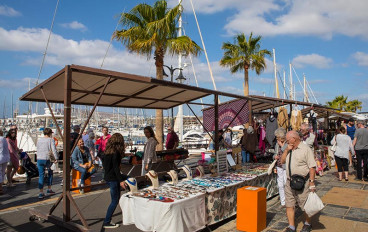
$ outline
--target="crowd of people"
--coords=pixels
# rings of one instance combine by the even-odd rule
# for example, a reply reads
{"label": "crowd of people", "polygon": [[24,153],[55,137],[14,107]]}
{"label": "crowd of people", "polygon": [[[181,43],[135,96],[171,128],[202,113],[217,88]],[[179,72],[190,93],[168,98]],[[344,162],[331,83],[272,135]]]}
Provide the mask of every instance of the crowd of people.
{"label": "crowd of people", "polygon": [[[317,166],[314,153],[315,141],[315,135],[311,126],[307,123],[303,123],[298,131],[293,130],[288,132],[283,128],[278,128],[274,133],[277,142],[275,148],[275,153],[274,158],[276,161],[277,178],[281,205],[286,208],[289,225],[284,231],[291,232],[295,231],[295,206],[297,205],[304,211],[304,205],[309,193],[316,191],[315,180]],[[357,160],[355,181],[368,181],[368,131],[363,121],[356,122],[351,118],[348,124],[339,128],[332,140],[334,159],[336,163],[338,171],[338,181],[349,181],[349,166],[352,167],[352,160]],[[305,221],[301,232],[308,232],[312,230],[311,219],[305,213]],[[296,182],[297,176],[301,177],[303,184],[301,188],[297,189],[293,182]],[[243,158],[247,161],[247,155]],[[249,133],[244,135],[248,137]],[[242,142],[242,145],[246,143]]]}

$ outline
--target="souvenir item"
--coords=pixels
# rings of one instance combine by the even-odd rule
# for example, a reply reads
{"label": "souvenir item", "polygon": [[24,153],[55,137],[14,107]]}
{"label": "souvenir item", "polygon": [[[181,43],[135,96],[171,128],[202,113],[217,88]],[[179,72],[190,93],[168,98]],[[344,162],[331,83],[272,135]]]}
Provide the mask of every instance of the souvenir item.
{"label": "souvenir item", "polygon": [[129,178],[124,182],[129,186],[130,192],[130,193],[134,193],[138,191],[137,186],[137,182],[135,178]]}
{"label": "souvenir item", "polygon": [[157,189],[159,186],[158,174],[155,171],[151,170],[145,175],[151,180],[152,186],[149,188],[153,189]]}
{"label": "souvenir item", "polygon": [[186,174],[187,178],[184,180],[191,180],[192,178],[192,170],[186,165],[185,165],[180,169],[184,170],[184,171]]}
{"label": "souvenir item", "polygon": [[178,176],[176,171],[174,170],[169,170],[171,171],[167,172],[170,176],[172,181],[169,183],[175,185],[178,183]]}
{"label": "souvenir item", "polygon": [[195,169],[197,169],[199,173],[199,177],[203,177],[205,174],[203,166],[197,166],[197,168]]}

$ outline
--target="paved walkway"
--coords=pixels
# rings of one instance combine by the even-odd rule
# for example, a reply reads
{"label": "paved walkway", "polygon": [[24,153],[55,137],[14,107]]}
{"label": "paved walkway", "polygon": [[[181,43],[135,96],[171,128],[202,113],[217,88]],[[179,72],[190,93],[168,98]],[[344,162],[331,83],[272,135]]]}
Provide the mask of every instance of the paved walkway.
{"label": "paved walkway", "polygon": [[[368,232],[368,182],[354,181],[355,175],[350,175],[348,182],[344,181],[338,181],[336,169],[334,168],[321,177],[317,177],[317,193],[326,206],[320,213],[312,217],[312,221],[313,231],[324,232]],[[263,232],[274,232],[283,231],[288,225],[285,209],[281,207],[278,196],[267,202],[267,227]],[[236,228],[236,219],[234,219],[221,226],[212,231],[221,232],[231,232],[238,231]],[[300,231],[303,225],[303,216],[301,211],[297,210],[296,215],[297,231]]]}
{"label": "paved walkway", "polygon": [[[350,176],[350,182],[337,182],[336,171],[333,169],[321,177],[317,178],[317,193],[326,205],[321,213],[313,217],[313,231],[330,232],[363,232],[368,231],[368,182],[359,182],[353,181],[354,176]],[[28,209],[33,208],[47,212],[55,201],[58,194],[40,201],[37,197],[37,181],[35,178],[29,187],[23,181],[17,184],[17,186],[0,197],[0,231],[51,231],[56,232],[65,230],[50,223],[41,221],[29,222],[29,216]],[[91,228],[95,231],[102,231],[102,223],[110,200],[109,189],[101,189],[83,195],[77,194],[73,195],[77,204],[81,209]],[[286,216],[285,209],[281,207],[277,196],[267,202],[267,227],[264,231],[272,232],[281,231],[288,225]],[[217,232],[236,232],[236,217],[233,217],[221,223],[211,226],[211,230]],[[119,231],[140,232],[133,224],[132,226],[123,226],[116,229],[109,229],[109,231]],[[60,179],[60,175],[56,175],[54,181],[55,184],[53,188],[57,193],[61,193]],[[122,219],[119,206],[114,214],[113,221],[117,223],[121,223]],[[302,212],[297,210],[297,215],[298,231],[300,231],[302,224]],[[53,215],[61,217],[62,213],[62,208],[60,205],[55,211]],[[78,217],[72,207],[72,221],[79,223]],[[100,174],[97,172],[96,177],[92,178],[93,182],[100,180]],[[202,232],[209,231],[207,229]]]}

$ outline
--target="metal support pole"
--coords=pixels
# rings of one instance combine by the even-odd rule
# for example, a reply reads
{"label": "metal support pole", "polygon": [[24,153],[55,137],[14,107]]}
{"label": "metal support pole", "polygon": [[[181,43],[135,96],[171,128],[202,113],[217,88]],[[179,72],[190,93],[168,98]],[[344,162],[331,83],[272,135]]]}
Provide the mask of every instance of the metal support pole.
{"label": "metal support pole", "polygon": [[62,140],[64,141],[64,138],[61,130],[59,126],[58,125],[57,121],[55,117],[52,109],[46,96],[44,92],[43,87],[40,88],[40,89],[45,101],[46,101],[46,103],[49,109],[53,120],[56,126],[58,132]]}
{"label": "metal support pole", "polygon": [[191,111],[193,113],[197,120],[201,125],[206,132],[210,137],[212,140],[213,141],[214,139],[212,135],[210,133],[205,127],[198,117],[188,103],[186,103],[186,104]]}
{"label": "metal support pole", "polygon": [[72,77],[72,73],[71,69],[69,65],[65,67],[64,90],[64,129],[63,152],[63,182],[64,180],[63,189],[63,222],[67,222],[71,220],[70,215],[70,201],[67,194],[70,190],[70,154],[71,154],[70,150],[71,142],[70,144],[71,116],[71,93]]}
{"label": "metal support pole", "polygon": [[72,153],[77,145],[77,141],[81,138],[81,136],[83,133],[89,122],[89,121],[93,114],[101,98],[105,91],[105,90],[111,79],[111,75],[107,80],[102,90],[99,95],[99,96],[94,105],[91,111],[90,112],[88,117],[84,125],[77,138],[75,143],[74,144],[72,150],[71,148],[71,153]]}
{"label": "metal support pole", "polygon": [[215,116],[215,137],[214,135],[215,139],[214,143],[215,145],[215,151],[216,153],[219,149],[219,137],[218,132],[219,134],[218,117],[218,95],[216,94],[215,93],[214,98],[215,106],[214,104]]}
{"label": "metal support pole", "polygon": [[250,127],[251,125],[254,129],[255,128],[252,121],[253,121],[253,120],[252,116],[253,118],[252,111],[252,100],[250,100],[248,101],[249,107],[249,118],[248,119]]}

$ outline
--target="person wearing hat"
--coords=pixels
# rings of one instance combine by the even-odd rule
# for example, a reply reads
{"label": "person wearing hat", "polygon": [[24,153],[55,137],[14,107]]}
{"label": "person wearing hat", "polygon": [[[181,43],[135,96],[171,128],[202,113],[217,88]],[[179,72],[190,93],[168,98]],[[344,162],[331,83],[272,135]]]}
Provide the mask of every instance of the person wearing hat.
{"label": "person wearing hat", "polygon": [[44,183],[44,179],[45,169],[49,170],[48,171],[48,178],[47,182],[48,188],[46,194],[51,195],[56,193],[51,189],[53,177],[53,171],[51,168],[52,162],[57,163],[58,155],[55,144],[55,142],[52,136],[53,131],[49,128],[45,128],[43,132],[44,133],[44,137],[38,139],[37,146],[37,165],[39,172],[39,181],[38,186],[40,191],[38,198],[42,200],[45,196],[43,191]]}

